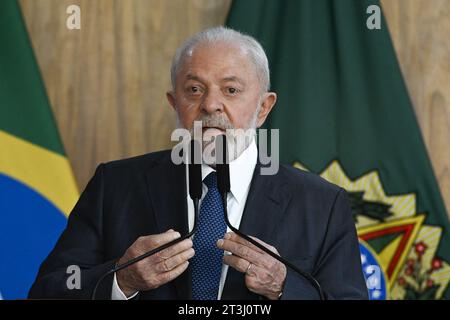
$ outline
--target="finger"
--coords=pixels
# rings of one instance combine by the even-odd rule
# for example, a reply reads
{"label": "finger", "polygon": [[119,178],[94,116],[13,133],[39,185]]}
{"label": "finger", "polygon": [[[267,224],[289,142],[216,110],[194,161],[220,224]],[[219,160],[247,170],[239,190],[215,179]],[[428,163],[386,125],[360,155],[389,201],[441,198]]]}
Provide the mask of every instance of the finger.
{"label": "finger", "polygon": [[251,262],[248,261],[240,257],[233,255],[227,255],[223,257],[223,262],[233,268],[240,272],[245,273],[246,273],[247,270],[251,263]]}
{"label": "finger", "polygon": [[156,254],[157,260],[165,260],[171,257],[191,248],[192,248],[193,244],[192,240],[190,239],[186,239],[169,247],[163,250]]}
{"label": "finger", "polygon": [[255,264],[259,264],[262,257],[262,253],[258,252],[252,248],[230,240],[224,239],[220,239],[217,241],[217,245],[220,249],[231,252],[231,253],[240,257],[246,260]]}
{"label": "finger", "polygon": [[260,275],[268,271],[252,263],[250,266],[250,262],[246,260],[236,256],[224,256],[223,260],[225,264],[226,264],[240,272],[244,273],[249,276],[252,277],[257,277],[259,273]]}
{"label": "finger", "polygon": [[237,234],[233,232],[229,232],[224,235],[224,239],[236,242],[243,245],[247,246],[258,252],[263,253],[265,252],[247,240]]}
{"label": "finger", "polygon": [[279,254],[276,248],[269,244],[255,237],[251,236],[249,237],[251,238],[257,242],[262,245],[266,248],[275,253],[278,255],[279,255]]}
{"label": "finger", "polygon": [[[233,232],[229,232],[224,235],[224,239],[225,239],[237,242],[243,245],[245,245],[261,253],[264,253],[264,251],[244,238]],[[272,251],[274,251],[272,246],[257,238],[252,236],[249,237],[251,238],[268,249]]]}
{"label": "finger", "polygon": [[146,236],[142,236],[137,239],[135,243],[136,249],[137,247],[139,251],[144,252],[151,250],[165,244],[178,238],[181,236],[180,233],[176,232],[172,230],[169,230],[165,232],[160,234],[154,234]]}
{"label": "finger", "polygon": [[146,236],[142,237],[142,241],[144,245],[146,245],[156,247],[163,245],[169,242],[181,237],[180,233],[171,229],[169,229],[169,230],[163,233],[159,234]]}
{"label": "finger", "polygon": [[[171,242],[180,238],[181,236],[179,232],[174,231],[171,229],[167,231],[167,232],[159,234],[140,237],[138,240],[139,242],[139,249],[142,251],[146,252],[150,250],[158,248]],[[179,243],[179,242],[173,245],[173,246]]]}
{"label": "finger", "polygon": [[[240,242],[233,242],[232,240],[228,240],[236,244],[244,246],[249,243],[250,247],[250,251],[252,248],[257,254],[253,261],[249,256],[248,258],[241,256],[242,257],[256,265],[270,270],[277,262],[277,260],[265,252],[256,247],[238,235],[234,233],[229,233],[224,236],[224,238],[233,239]],[[268,246],[268,249],[278,254],[277,250],[273,247],[254,237],[251,238],[259,242],[263,245]],[[227,239],[223,240],[227,242]],[[245,244],[240,244],[244,242]],[[231,252],[234,254],[236,253]]]}
{"label": "finger", "polygon": [[162,285],[169,282],[173,280],[179,276],[188,268],[189,262],[187,261],[172,270],[167,272],[161,273],[156,276],[160,284],[161,285]]}
{"label": "finger", "polygon": [[182,264],[193,257],[195,254],[194,248],[190,248],[186,250],[167,259],[160,262],[155,265],[155,270],[159,273],[167,272],[172,270],[178,266]]}

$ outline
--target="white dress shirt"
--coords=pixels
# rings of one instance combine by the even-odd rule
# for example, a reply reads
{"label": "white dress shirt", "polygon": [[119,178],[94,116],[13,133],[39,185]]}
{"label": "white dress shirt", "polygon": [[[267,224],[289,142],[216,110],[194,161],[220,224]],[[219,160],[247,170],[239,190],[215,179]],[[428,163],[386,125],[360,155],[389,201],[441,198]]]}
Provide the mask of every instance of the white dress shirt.
{"label": "white dress shirt", "polygon": [[[227,205],[229,221],[235,228],[239,227],[244,209],[257,159],[257,149],[255,139],[253,140],[247,149],[243,151],[241,155],[230,163],[230,192],[227,199]],[[127,298],[118,285],[115,273],[114,275],[111,298],[112,300],[123,300],[133,298],[137,293]],[[189,194],[187,193],[188,223],[190,231],[194,223],[194,206]],[[227,265],[223,264],[218,293],[218,299],[222,298],[221,297],[225,282],[228,269]],[[202,164],[202,181],[208,175],[215,170],[208,165]],[[202,199],[204,198],[208,190],[207,186],[203,183]],[[189,185],[188,174],[186,174],[187,191]],[[186,173],[189,167],[186,164]],[[227,232],[231,231],[227,226]]]}

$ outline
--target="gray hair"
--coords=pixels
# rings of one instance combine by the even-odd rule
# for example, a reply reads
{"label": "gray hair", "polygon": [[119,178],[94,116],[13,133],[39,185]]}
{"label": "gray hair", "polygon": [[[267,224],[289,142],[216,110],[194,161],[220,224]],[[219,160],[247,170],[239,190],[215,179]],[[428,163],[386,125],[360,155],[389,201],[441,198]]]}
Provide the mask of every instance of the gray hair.
{"label": "gray hair", "polygon": [[218,27],[210,28],[200,32],[187,39],[177,50],[173,58],[171,68],[171,78],[172,88],[175,89],[176,77],[181,68],[186,56],[190,55],[197,45],[202,44],[212,44],[220,42],[223,42],[237,45],[246,52],[255,68],[256,73],[260,83],[262,90],[269,91],[270,87],[270,80],[268,59],[260,43],[252,37],[226,27],[220,26]]}

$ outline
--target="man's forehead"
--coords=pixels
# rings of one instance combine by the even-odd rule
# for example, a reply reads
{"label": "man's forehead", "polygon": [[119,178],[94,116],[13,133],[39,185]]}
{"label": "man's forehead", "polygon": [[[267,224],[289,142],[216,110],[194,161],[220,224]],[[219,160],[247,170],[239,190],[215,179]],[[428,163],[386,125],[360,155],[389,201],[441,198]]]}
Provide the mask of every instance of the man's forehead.
{"label": "man's forehead", "polygon": [[189,57],[191,57],[198,53],[215,55],[220,54],[230,54],[242,56],[246,56],[248,52],[240,44],[236,43],[229,42],[223,41],[218,41],[212,42],[199,43],[193,47],[185,54]]}
{"label": "man's forehead", "polygon": [[248,56],[238,51],[219,50],[219,48],[213,48],[195,52],[191,56],[187,56],[183,62],[181,72],[180,72],[184,79],[200,80],[205,77],[213,75],[221,81],[233,81],[242,82],[248,75],[252,66],[251,62]]}
{"label": "man's forehead", "polygon": [[184,60],[184,64],[190,65],[195,67],[206,65],[232,68],[235,67],[239,68],[250,63],[250,58],[247,51],[243,49],[239,46],[234,44],[219,43],[215,45],[213,44],[204,45],[206,44],[201,44],[197,46],[186,55]]}
{"label": "man's forehead", "polygon": [[[245,82],[245,80],[240,76],[231,74],[229,75],[220,75],[222,76],[218,79],[222,82],[236,82],[244,84]],[[187,80],[191,80],[200,81],[200,82],[204,81],[204,78],[199,74],[191,72],[187,72],[189,73],[186,73],[185,78]]]}

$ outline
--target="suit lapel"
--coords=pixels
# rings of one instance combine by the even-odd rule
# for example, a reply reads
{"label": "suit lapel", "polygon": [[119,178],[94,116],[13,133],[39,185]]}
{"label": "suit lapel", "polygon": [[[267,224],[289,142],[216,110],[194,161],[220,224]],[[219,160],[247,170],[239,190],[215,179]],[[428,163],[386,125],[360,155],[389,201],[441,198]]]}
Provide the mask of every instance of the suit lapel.
{"label": "suit lapel", "polygon": [[[255,168],[250,189],[248,195],[239,230],[248,235],[253,236],[275,246],[275,233],[277,225],[280,222],[290,200],[291,194],[286,186],[278,175],[268,176],[264,176],[260,175],[261,165],[258,163]],[[228,271],[222,295],[222,299],[254,299],[258,297],[249,291],[245,285],[245,275],[230,267]]]}
{"label": "suit lapel", "polygon": [[[169,158],[150,169],[147,173],[147,183],[155,220],[160,233],[167,231],[169,229],[173,229],[184,235],[188,233],[188,228],[187,205],[186,200],[187,194],[186,187],[185,164],[177,165],[173,164]],[[189,299],[191,296],[190,272],[185,272],[173,281],[178,294],[179,299]]]}

